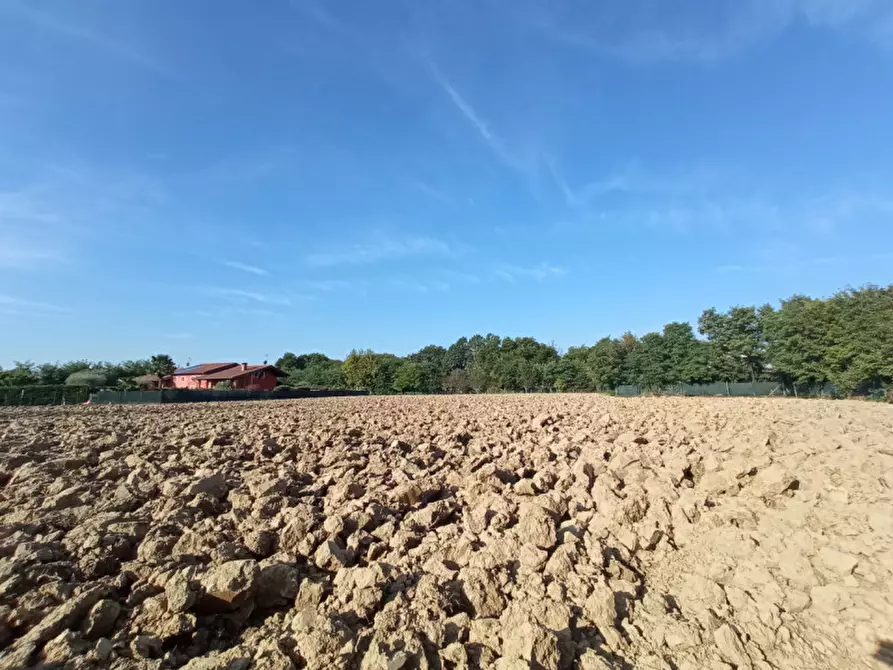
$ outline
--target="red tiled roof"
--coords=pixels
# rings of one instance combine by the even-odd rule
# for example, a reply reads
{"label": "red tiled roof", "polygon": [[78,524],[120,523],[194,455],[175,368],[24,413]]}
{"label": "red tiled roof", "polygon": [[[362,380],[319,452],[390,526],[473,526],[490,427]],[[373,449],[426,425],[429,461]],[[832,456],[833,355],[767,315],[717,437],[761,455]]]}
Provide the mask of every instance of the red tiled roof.
{"label": "red tiled roof", "polygon": [[229,363],[212,363],[200,364],[178,369],[174,373],[174,375],[201,375],[210,374],[230,368],[236,367],[238,363],[231,362]]}
{"label": "red tiled roof", "polygon": [[243,370],[241,364],[235,367],[208,374],[203,375],[199,377],[199,381],[222,381],[231,380],[239,377],[245,375],[262,370],[272,370],[276,376],[286,376],[284,372],[271,365],[250,365]]}

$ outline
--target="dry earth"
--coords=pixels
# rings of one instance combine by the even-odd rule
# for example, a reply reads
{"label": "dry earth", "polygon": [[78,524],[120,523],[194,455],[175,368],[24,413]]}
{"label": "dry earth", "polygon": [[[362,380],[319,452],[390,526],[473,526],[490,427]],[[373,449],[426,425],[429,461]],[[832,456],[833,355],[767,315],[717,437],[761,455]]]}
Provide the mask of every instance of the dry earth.
{"label": "dry earth", "polygon": [[851,402],[731,399],[617,399],[595,396],[533,396],[335,399],[271,403],[4,410],[0,420],[0,669],[45,665],[69,668],[285,669],[294,667],[393,670],[416,668],[584,669],[877,668],[893,665],[884,642],[893,638],[893,407]]}

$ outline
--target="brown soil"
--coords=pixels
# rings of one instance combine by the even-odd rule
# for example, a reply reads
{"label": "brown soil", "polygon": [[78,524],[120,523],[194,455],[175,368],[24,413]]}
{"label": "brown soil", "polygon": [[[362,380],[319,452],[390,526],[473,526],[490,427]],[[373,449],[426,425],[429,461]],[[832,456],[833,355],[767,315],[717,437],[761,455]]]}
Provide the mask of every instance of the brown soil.
{"label": "brown soil", "polygon": [[882,668],[893,664],[893,406],[848,402],[730,399],[620,399],[581,395],[331,399],[272,403],[3,410],[0,421],[0,669],[39,665],[72,668],[223,668],[516,669]]}

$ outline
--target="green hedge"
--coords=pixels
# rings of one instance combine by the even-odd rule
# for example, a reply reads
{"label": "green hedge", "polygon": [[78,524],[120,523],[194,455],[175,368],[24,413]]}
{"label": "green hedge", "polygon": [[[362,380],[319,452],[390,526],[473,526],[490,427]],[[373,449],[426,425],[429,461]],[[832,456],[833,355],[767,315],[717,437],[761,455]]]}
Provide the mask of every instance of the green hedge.
{"label": "green hedge", "polygon": [[90,398],[91,388],[86,386],[52,385],[34,385],[19,387],[0,387],[0,406],[28,406],[74,404],[81,404],[87,402]]}

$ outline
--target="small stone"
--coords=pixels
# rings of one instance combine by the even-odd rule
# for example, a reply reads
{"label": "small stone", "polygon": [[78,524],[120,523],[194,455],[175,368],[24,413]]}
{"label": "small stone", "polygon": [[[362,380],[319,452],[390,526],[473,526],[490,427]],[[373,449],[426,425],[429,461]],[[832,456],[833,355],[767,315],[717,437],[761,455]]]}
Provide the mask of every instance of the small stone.
{"label": "small stone", "polygon": [[106,636],[112,631],[121,611],[121,607],[116,601],[108,599],[103,599],[96,603],[91,609],[87,616],[83,626],[83,634],[85,639],[92,640]]}
{"label": "small stone", "polygon": [[100,638],[95,644],[92,653],[95,658],[100,661],[105,661],[110,657],[114,647],[113,643],[107,638]]}
{"label": "small stone", "polygon": [[266,530],[256,530],[247,534],[243,541],[244,546],[251,552],[260,557],[265,558],[273,554],[275,550],[276,540],[276,536],[273,532]]}
{"label": "small stone", "polygon": [[137,657],[151,659],[160,657],[163,649],[162,641],[157,637],[153,635],[137,635],[130,644],[132,653]]}
{"label": "small stone", "polygon": [[64,631],[45,645],[43,652],[43,660],[48,664],[62,664],[82,652],[85,644],[80,640],[76,634],[71,631]]}
{"label": "small stone", "polygon": [[502,648],[503,656],[509,659],[521,659],[529,663],[531,668],[539,668],[543,670],[559,670],[560,666],[561,652],[558,638],[554,632],[545,628],[539,624],[529,620],[517,621],[513,616],[503,624],[503,641]]}
{"label": "small stone", "polygon": [[785,611],[792,614],[798,613],[808,609],[811,603],[811,599],[809,595],[799,591],[791,591],[786,594],[784,606]]}
{"label": "small stone", "polygon": [[820,550],[818,557],[820,564],[829,570],[839,575],[844,576],[851,574],[858,564],[858,559],[852,555],[827,547]]}
{"label": "small stone", "polygon": [[350,560],[348,552],[342,548],[333,540],[329,540],[324,542],[319,546],[314,554],[313,559],[317,567],[324,570],[336,571],[340,568],[349,566]]}
{"label": "small stone", "polygon": [[537,495],[537,491],[531,479],[522,479],[515,484],[513,488],[518,495],[529,496]]}
{"label": "small stone", "polygon": [[260,570],[255,560],[236,560],[224,563],[202,576],[201,584],[205,591],[205,595],[201,601],[204,608],[219,609],[236,609],[252,600],[256,591]]}
{"label": "small stone", "polygon": [[556,523],[548,511],[535,503],[523,503],[520,509],[520,521],[518,525],[518,533],[522,542],[531,543],[542,549],[549,550],[557,543]]}
{"label": "small stone", "polygon": [[229,489],[223,474],[218,472],[208,476],[203,477],[189,484],[183,492],[183,496],[191,498],[201,493],[207,494],[217,499],[221,499],[225,497]]}
{"label": "small stone", "polygon": [[293,603],[299,591],[300,581],[300,573],[296,567],[281,563],[275,563],[261,569],[258,579],[257,600],[258,606],[262,608],[273,608]]}
{"label": "small stone", "polygon": [[723,624],[714,631],[714,640],[718,649],[722,659],[742,670],[749,670],[753,667],[750,659],[736,632],[727,624]]}
{"label": "small stone", "polygon": [[200,585],[189,577],[189,573],[185,570],[174,574],[168,581],[165,587],[165,593],[168,610],[172,612],[179,613],[188,611],[195,603],[198,599],[201,589]]}

